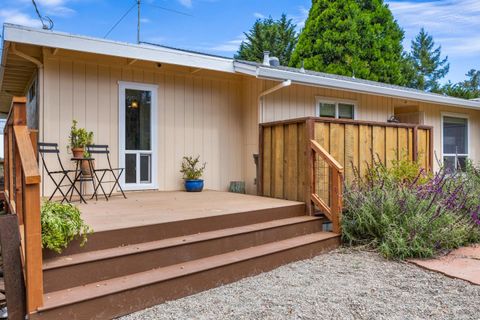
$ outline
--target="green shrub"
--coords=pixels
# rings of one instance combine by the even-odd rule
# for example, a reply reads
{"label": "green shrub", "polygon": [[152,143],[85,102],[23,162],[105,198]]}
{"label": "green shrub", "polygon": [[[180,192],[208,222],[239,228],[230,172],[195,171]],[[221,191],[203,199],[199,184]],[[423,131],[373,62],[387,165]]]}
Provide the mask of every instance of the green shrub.
{"label": "green shrub", "polygon": [[199,179],[201,178],[206,167],[206,162],[201,165],[200,164],[200,159],[199,161],[200,156],[195,157],[195,158],[191,156],[184,156],[183,159],[180,172],[183,174],[183,178],[187,180],[194,180]]}
{"label": "green shrub", "polygon": [[81,238],[81,246],[83,246],[87,240],[87,235],[93,231],[89,226],[85,224],[81,217],[79,209],[71,204],[63,204],[51,201],[48,201],[42,204],[41,211],[42,241],[42,247],[47,248],[60,254],[62,250],[67,247],[68,243],[77,237]]}
{"label": "green shrub", "polygon": [[462,173],[448,174],[443,170],[435,174],[425,174],[418,166],[407,161],[393,163],[392,169],[377,162],[364,179],[357,174],[353,185],[345,187],[344,200],[345,210],[342,221],[343,232],[342,237],[347,244],[356,244],[371,245],[376,248],[387,258],[398,259],[431,257],[444,250],[450,250],[480,240],[480,224],[478,220],[480,188],[480,176],[476,184],[472,183],[467,187],[465,182],[469,177]]}

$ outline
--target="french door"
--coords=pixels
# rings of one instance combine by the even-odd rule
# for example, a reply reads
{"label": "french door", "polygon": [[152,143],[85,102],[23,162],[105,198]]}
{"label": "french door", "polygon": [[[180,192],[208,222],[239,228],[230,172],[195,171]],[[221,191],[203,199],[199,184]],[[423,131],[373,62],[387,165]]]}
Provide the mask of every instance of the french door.
{"label": "french door", "polygon": [[119,82],[119,162],[121,167],[125,169],[120,181],[123,188],[127,190],[157,189],[156,172],[157,155],[156,152],[157,125],[156,121],[157,109],[157,85],[126,82]]}

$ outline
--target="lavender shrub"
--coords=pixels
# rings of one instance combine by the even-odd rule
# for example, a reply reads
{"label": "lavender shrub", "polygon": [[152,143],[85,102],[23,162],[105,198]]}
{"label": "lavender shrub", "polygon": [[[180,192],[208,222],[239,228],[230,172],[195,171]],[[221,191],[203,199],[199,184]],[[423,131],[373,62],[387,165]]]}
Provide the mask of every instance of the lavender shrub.
{"label": "lavender shrub", "polygon": [[348,244],[365,244],[374,246],[387,258],[395,259],[418,258],[426,258],[434,256],[443,251],[450,250],[471,243],[480,241],[480,175],[470,163],[466,171],[448,174],[443,169],[434,174],[425,173],[417,164],[410,161],[400,161],[387,168],[379,162],[375,163],[364,178],[357,171],[354,183],[345,187],[344,201],[345,209],[342,221],[343,239]]}

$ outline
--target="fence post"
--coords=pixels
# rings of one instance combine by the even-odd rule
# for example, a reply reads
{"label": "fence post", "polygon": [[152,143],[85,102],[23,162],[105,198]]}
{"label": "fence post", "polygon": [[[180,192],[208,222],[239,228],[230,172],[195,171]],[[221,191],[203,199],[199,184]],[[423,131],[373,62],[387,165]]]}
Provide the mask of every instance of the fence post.
{"label": "fence post", "polygon": [[413,160],[415,163],[418,159],[418,126],[415,125],[413,129],[413,135],[412,139],[413,147]]}

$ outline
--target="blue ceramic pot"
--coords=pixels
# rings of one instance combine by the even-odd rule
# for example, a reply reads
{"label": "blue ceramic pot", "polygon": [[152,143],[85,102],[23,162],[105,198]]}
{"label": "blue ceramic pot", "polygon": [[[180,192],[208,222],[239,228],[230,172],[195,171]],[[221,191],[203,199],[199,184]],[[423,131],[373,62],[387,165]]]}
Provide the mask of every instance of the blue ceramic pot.
{"label": "blue ceramic pot", "polygon": [[204,181],[200,179],[196,179],[194,180],[185,180],[185,188],[187,192],[201,192],[203,189],[204,185]]}

